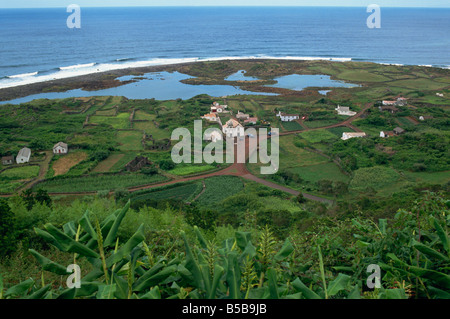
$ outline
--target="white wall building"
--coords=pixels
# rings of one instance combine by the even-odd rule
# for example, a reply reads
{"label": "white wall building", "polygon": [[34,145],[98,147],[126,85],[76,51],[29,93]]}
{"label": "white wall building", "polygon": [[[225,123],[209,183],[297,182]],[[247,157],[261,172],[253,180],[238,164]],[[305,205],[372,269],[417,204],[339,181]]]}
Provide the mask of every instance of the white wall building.
{"label": "white wall building", "polygon": [[58,142],[58,143],[54,145],[53,149],[53,153],[56,154],[67,154],[68,152],[68,146],[67,144],[62,142]]}
{"label": "white wall building", "polygon": [[16,163],[19,164],[25,163],[29,162],[31,155],[31,149],[25,147],[20,150],[16,158]]}
{"label": "white wall building", "polygon": [[243,137],[244,135],[244,128],[239,122],[234,119],[231,119],[225,123],[222,127],[222,130],[224,134],[228,137]]}
{"label": "white wall building", "polygon": [[351,138],[360,137],[366,137],[366,133],[362,132],[344,132],[341,138],[343,140],[347,140]]}
{"label": "white wall building", "polygon": [[338,115],[353,116],[357,114],[356,112],[352,111],[351,112],[349,107],[343,107],[339,105],[338,106],[338,107],[334,109],[338,112]]}
{"label": "white wall building", "polygon": [[296,120],[300,118],[301,117],[297,114],[290,114],[282,113],[280,110],[279,113],[275,116],[280,117],[281,121],[286,122],[288,122]]}

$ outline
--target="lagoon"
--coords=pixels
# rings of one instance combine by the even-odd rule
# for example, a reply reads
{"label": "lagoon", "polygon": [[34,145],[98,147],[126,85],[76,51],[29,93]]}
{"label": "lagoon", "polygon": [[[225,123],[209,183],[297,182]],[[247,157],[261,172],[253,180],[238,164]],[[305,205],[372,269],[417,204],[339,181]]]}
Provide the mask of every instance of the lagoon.
{"label": "lagoon", "polygon": [[189,99],[197,95],[203,94],[207,94],[213,97],[217,97],[233,95],[278,95],[273,93],[255,92],[246,91],[234,86],[228,85],[193,85],[181,83],[181,80],[188,79],[193,77],[175,71],[171,73],[167,72],[150,72],[141,77],[129,76],[125,76],[116,78],[121,81],[135,80],[135,82],[130,83],[117,87],[94,91],[87,91],[80,89],[71,90],[64,92],[56,92],[42,93],[7,101],[0,102],[0,104],[15,104],[26,103],[36,99],[60,99],[74,97],[107,96],[123,96],[130,99],[149,99],[154,98],[158,100]]}

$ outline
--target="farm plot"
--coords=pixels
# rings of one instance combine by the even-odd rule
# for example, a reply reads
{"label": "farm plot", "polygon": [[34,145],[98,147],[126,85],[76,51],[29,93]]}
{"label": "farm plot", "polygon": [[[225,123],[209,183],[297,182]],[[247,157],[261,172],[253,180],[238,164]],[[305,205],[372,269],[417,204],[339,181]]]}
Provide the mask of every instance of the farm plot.
{"label": "farm plot", "polygon": [[132,202],[142,202],[148,200],[162,200],[173,199],[183,201],[188,201],[195,197],[196,195],[200,193],[203,187],[201,182],[197,182],[193,183],[184,184],[180,185],[181,184],[170,185],[170,187],[166,187],[158,188],[143,192],[139,192],[138,195],[130,197]]}
{"label": "farm plot", "polygon": [[18,167],[7,169],[0,174],[0,193],[9,193],[13,192],[21,186],[27,181],[38,176],[40,167],[36,165],[31,166],[26,166]]}
{"label": "farm plot", "polygon": [[117,162],[118,162],[126,155],[122,153],[118,154],[113,154],[111,155],[106,159],[100,162],[92,171],[94,173],[105,172],[109,172]]}
{"label": "farm plot", "polygon": [[335,163],[330,162],[321,164],[290,168],[289,171],[297,174],[306,181],[314,183],[322,180],[326,180],[348,182],[349,177],[342,173],[339,168]]}
{"label": "farm plot", "polygon": [[62,156],[53,163],[52,168],[54,172],[54,176],[63,175],[67,173],[70,169],[79,163],[88,158],[88,154],[85,152],[73,152],[66,155]]}
{"label": "farm plot", "polygon": [[51,193],[89,192],[103,190],[113,190],[150,184],[167,180],[166,177],[159,175],[148,176],[143,174],[121,174],[113,175],[107,174],[109,175],[96,175],[72,177],[56,178],[47,180],[34,186],[37,189],[41,188],[46,190]]}
{"label": "farm plot", "polygon": [[139,150],[143,150],[143,147],[141,142],[142,140],[142,132],[138,131],[118,131],[117,134],[117,142],[120,144],[119,149],[122,151]]}
{"label": "farm plot", "polygon": [[116,129],[126,129],[130,128],[130,123],[129,121],[130,113],[121,113],[114,117],[108,116],[99,116],[95,115],[90,117],[90,123],[97,124],[106,124]]}
{"label": "farm plot", "polygon": [[218,176],[205,179],[205,192],[196,200],[200,205],[209,206],[213,206],[218,204],[225,199],[243,190],[244,185],[240,178],[233,176]]}
{"label": "farm plot", "polygon": [[282,122],[282,124],[283,128],[287,131],[299,131],[305,129],[296,121],[293,121],[289,122]]}

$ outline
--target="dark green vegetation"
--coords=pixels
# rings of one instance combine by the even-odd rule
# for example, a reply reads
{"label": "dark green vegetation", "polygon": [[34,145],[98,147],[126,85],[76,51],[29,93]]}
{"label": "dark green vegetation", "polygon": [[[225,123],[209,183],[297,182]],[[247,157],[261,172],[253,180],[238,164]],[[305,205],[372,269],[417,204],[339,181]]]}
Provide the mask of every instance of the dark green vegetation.
{"label": "dark green vegetation", "polygon": [[[129,212],[129,202],[122,208],[111,208],[112,214],[99,213],[92,204],[76,219],[63,225],[48,223],[34,230],[34,245],[41,244],[40,249],[30,248],[26,259],[34,258],[39,265],[37,272],[43,272],[14,285],[8,281],[10,274],[5,278],[0,277],[0,298],[50,298],[69,299],[78,298],[101,299],[188,299],[193,298],[270,299],[366,299],[449,298],[450,280],[448,273],[450,254],[448,230],[449,202],[431,193],[426,195],[407,210],[399,210],[391,220],[381,219],[376,222],[357,215],[350,218],[322,217],[317,219],[310,231],[292,232],[284,241],[277,238],[269,226],[259,226],[267,221],[250,213],[244,226],[220,235],[185,223],[192,219],[192,215],[168,208],[164,210],[150,209]],[[66,269],[69,263],[77,263],[81,270],[81,288],[68,288],[59,281],[73,274]],[[369,265],[377,265],[382,269],[381,286],[372,290],[367,287]],[[2,201],[0,206],[2,219],[11,219],[11,209]],[[14,263],[14,259],[6,262],[6,268]]]}
{"label": "dark green vegetation", "polygon": [[[224,78],[244,68],[248,75],[263,78],[263,82],[231,84],[258,91],[267,90],[282,94],[278,96],[235,96],[217,98],[201,95],[185,101],[128,100],[120,97],[103,97],[57,100],[38,100],[18,106],[5,105],[0,108],[0,155],[15,155],[22,146],[33,149],[31,164],[0,167],[0,193],[16,194],[0,205],[0,243],[4,255],[0,264],[5,289],[0,289],[0,297],[15,298],[31,297],[148,298],[448,298],[449,284],[448,218],[450,182],[448,71],[432,68],[384,66],[367,63],[222,61],[179,66],[178,71],[198,77],[193,84],[222,84]],[[153,137],[156,143],[170,137],[172,130],[179,127],[193,128],[193,121],[208,112],[213,100],[225,104],[235,113],[242,111],[280,128],[280,171],[272,176],[259,175],[259,164],[246,165],[251,174],[300,192],[333,200],[333,204],[324,204],[267,187],[236,176],[217,176],[190,180],[185,177],[215,172],[227,166],[222,164],[173,164],[169,150],[149,150],[150,140],[142,140],[144,133]],[[261,87],[274,77],[293,73],[324,74],[362,85],[352,89],[334,88],[325,97],[311,87],[301,92]],[[65,266],[73,263],[74,257],[81,267],[85,288],[69,291],[61,282],[61,275],[66,276]],[[372,290],[366,288],[367,267],[376,263],[383,269],[382,289]],[[379,109],[380,101],[398,97],[408,97],[408,103],[393,114]],[[153,162],[136,172],[127,172],[125,165],[141,154]],[[278,112],[295,113],[308,118],[299,122],[283,123],[274,115]],[[51,147],[60,140],[69,143],[69,156],[52,156]],[[347,106],[360,115],[352,119],[336,114],[336,105]],[[380,139],[379,131],[391,131],[397,127],[405,128],[405,134]],[[365,131],[368,137],[341,140],[342,132]],[[126,215],[119,212],[129,199],[131,207]],[[203,121],[203,128],[219,126]],[[76,196],[63,193],[81,193]]]}

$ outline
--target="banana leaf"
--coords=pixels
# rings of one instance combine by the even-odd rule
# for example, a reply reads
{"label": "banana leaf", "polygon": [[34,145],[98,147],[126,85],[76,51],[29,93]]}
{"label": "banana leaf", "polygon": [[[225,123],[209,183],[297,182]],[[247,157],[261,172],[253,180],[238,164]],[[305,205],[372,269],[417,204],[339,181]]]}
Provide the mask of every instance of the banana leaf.
{"label": "banana leaf", "polygon": [[67,268],[57,263],[56,263],[49,259],[43,256],[33,249],[29,249],[29,251],[36,259],[42,267],[43,270],[48,271],[54,273],[58,275],[67,275],[71,273],[67,272]]}

